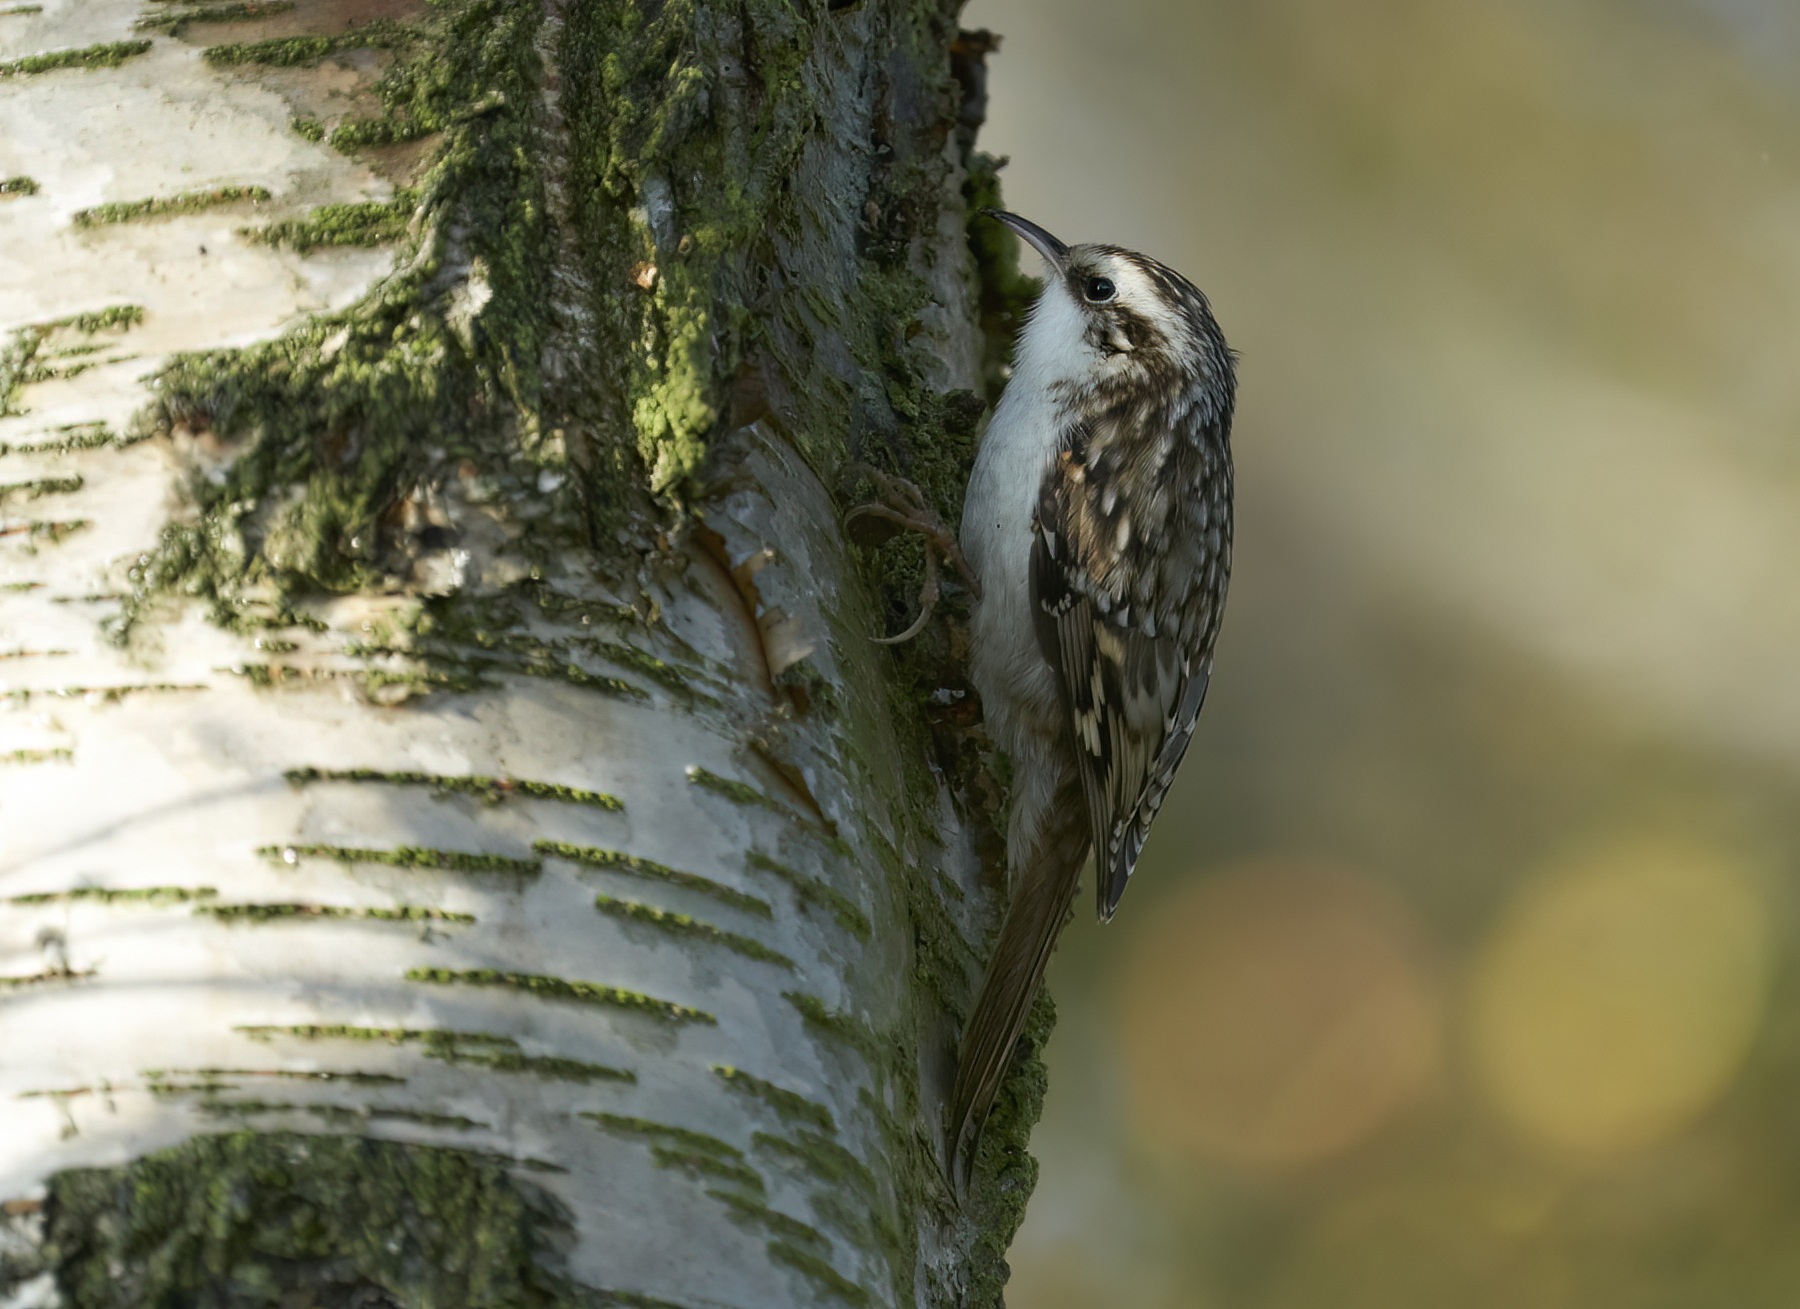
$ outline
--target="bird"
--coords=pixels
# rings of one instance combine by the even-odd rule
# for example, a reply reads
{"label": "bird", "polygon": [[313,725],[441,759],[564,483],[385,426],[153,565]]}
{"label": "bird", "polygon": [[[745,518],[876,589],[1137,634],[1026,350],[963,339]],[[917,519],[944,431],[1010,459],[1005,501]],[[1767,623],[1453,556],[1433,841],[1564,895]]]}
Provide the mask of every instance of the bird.
{"label": "bird", "polygon": [[963,1193],[981,1129],[1002,1083],[1092,850],[1098,919],[1110,922],[1195,729],[1208,686],[1231,567],[1233,476],[1230,435],[1236,392],[1236,360],[1203,293],[1177,271],[1143,254],[1103,243],[1068,245],[1017,213],[986,209],[1042,257],[1047,275],[1016,342],[1012,371],[976,454],[965,497],[959,542],[976,584],[970,618],[970,673],[991,739],[1011,760],[1011,806],[1006,843],[1010,893],[997,940],[961,1036],[948,1122],[952,1184]]}

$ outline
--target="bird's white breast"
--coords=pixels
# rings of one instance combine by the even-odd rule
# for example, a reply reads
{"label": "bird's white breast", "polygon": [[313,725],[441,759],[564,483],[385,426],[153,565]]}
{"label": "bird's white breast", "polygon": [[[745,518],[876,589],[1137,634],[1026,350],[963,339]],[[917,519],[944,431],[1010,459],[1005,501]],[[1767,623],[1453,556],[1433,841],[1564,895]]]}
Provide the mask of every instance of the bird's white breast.
{"label": "bird's white breast", "polygon": [[1095,364],[1080,311],[1064,290],[1053,282],[1035,307],[1020,339],[1015,369],[979,447],[966,496],[960,542],[984,590],[972,613],[972,675],[992,734],[1003,749],[1018,756],[1030,724],[1053,720],[1057,703],[1053,672],[1037,645],[1029,589],[1032,523],[1044,474],[1057,453],[1066,416],[1058,384],[1082,379]]}

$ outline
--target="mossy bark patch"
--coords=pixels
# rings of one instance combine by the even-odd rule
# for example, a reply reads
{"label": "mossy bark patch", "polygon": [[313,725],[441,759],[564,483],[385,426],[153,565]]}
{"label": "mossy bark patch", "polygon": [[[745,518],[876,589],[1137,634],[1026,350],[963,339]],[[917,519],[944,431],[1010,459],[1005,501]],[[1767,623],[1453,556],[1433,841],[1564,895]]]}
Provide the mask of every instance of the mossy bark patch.
{"label": "mossy bark patch", "polygon": [[607,1302],[559,1271],[555,1244],[570,1222],[550,1196],[511,1175],[506,1162],[464,1151],[339,1136],[243,1132],[199,1137],[117,1168],[70,1169],[54,1176],[45,1208],[46,1262],[69,1309],[172,1309],[177,1305],[396,1304],[443,1309],[521,1309]]}
{"label": "mossy bark patch", "polygon": [[746,854],[747,867],[769,873],[779,878],[791,887],[802,905],[813,905],[828,911],[841,927],[863,941],[869,940],[872,928],[867,916],[847,897],[819,879],[809,877],[759,851],[753,850]]}
{"label": "mossy bark patch", "polygon": [[580,1082],[608,1081],[630,1084],[638,1080],[634,1071],[556,1055],[527,1055],[514,1038],[498,1034],[437,1029],[377,1028],[346,1025],[298,1025],[286,1027],[248,1026],[234,1029],[251,1039],[266,1042],[278,1036],[310,1041],[380,1042],[393,1045],[420,1043],[425,1057],[451,1064],[465,1064],[504,1073],[528,1074],[549,1080]]}
{"label": "mossy bark patch", "polygon": [[105,904],[165,905],[209,900],[217,896],[217,889],[209,886],[189,887],[166,885],[138,888],[79,887],[63,891],[28,893],[10,897],[8,903],[19,905],[82,902],[91,902]]}
{"label": "mossy bark patch", "polygon": [[198,905],[194,912],[229,922],[263,923],[321,921],[356,919],[382,922],[472,924],[476,921],[474,915],[424,906],[406,905],[394,907],[357,907],[299,903],[231,903]]}
{"label": "mossy bark patch", "polygon": [[220,45],[207,48],[203,56],[207,63],[220,67],[260,64],[284,67],[312,65],[336,53],[359,49],[390,49],[406,47],[420,38],[406,27],[390,20],[377,19],[346,32],[330,35],[301,35],[275,38],[263,41]]}
{"label": "mossy bark patch", "polygon": [[[448,0],[415,26],[369,24],[343,34],[210,49],[215,65],[303,64],[352,45],[387,44],[398,56],[378,88],[416,125],[444,132],[419,187],[386,200],[322,206],[304,217],[259,229],[260,239],[299,249],[397,241],[402,268],[352,309],[308,320],[275,342],[178,356],[158,378],[157,403],[141,424],[147,433],[205,432],[236,453],[220,479],[196,475],[188,484],[190,510],[134,572],[140,595],[120,620],[123,636],[159,594],[188,593],[210,601],[217,621],[238,627],[293,609],[290,599],[323,591],[341,593],[381,581],[413,540],[395,511],[409,489],[452,482],[462,473],[500,480],[508,497],[563,461],[538,441],[535,421],[547,272],[543,179],[534,162],[541,64],[534,42],[540,10],[497,0]],[[458,296],[479,267],[481,295]]]}
{"label": "mossy bark patch", "polygon": [[67,352],[73,346],[92,343],[91,338],[100,332],[122,332],[141,324],[145,315],[141,305],[118,304],[49,321],[28,324],[13,331],[10,340],[0,351],[0,417],[17,416],[26,412],[18,403],[23,386],[58,375],[59,369],[39,360]]}
{"label": "mossy bark patch", "polygon": [[712,1071],[726,1086],[764,1101],[782,1120],[809,1123],[827,1132],[836,1133],[836,1125],[830,1112],[826,1107],[797,1093],[730,1066],[712,1065]]}
{"label": "mossy bark patch", "polygon": [[662,882],[706,895],[728,906],[767,919],[773,919],[773,909],[767,902],[700,875],[674,869],[655,861],[618,851],[563,842],[540,840],[533,843],[533,851],[541,856],[559,858],[583,865]]}
{"label": "mossy bark patch", "polygon": [[401,191],[391,200],[320,205],[300,219],[280,221],[257,228],[240,228],[240,235],[253,242],[292,249],[302,254],[323,248],[385,245],[404,236],[415,209],[416,198],[411,192]]}
{"label": "mossy bark patch", "polygon": [[291,864],[302,858],[326,858],[342,864],[369,863],[408,869],[430,869],[468,873],[502,873],[535,878],[541,871],[541,861],[533,859],[520,859],[502,855],[404,846],[388,849],[357,848],[315,843],[259,847],[257,854]]}
{"label": "mossy bark patch", "polygon": [[595,907],[600,913],[626,922],[642,924],[677,937],[698,940],[717,945],[758,961],[770,963],[791,971],[796,967],[792,959],[750,937],[727,931],[687,915],[632,901],[602,895],[595,898]]}
{"label": "mossy bark patch", "polygon": [[148,52],[152,43],[148,40],[131,41],[101,44],[75,49],[39,53],[0,63],[0,79],[16,76],[37,74],[69,69],[115,68],[126,60]]}
{"label": "mossy bark patch", "polygon": [[168,13],[158,13],[140,19],[133,25],[136,30],[162,32],[175,36],[191,23],[226,23],[255,21],[290,11],[295,7],[293,0],[243,0],[237,3],[184,7]]}
{"label": "mossy bark patch", "polygon": [[717,1017],[708,1012],[627,989],[594,982],[489,969],[461,970],[418,968],[405,973],[408,980],[439,984],[454,984],[500,988],[539,998],[607,1006],[638,1012],[665,1022],[717,1025]]}
{"label": "mossy bark patch", "polygon": [[66,748],[55,748],[39,750],[21,748],[0,754],[0,764],[15,765],[29,765],[51,763],[69,763],[73,761],[73,752]]}
{"label": "mossy bark patch", "polygon": [[505,777],[437,774],[361,768],[327,769],[306,767],[287,770],[283,775],[289,784],[298,787],[323,782],[367,783],[427,787],[439,792],[471,795],[493,805],[515,798],[528,798],[596,808],[611,812],[623,812],[624,805],[616,796],[561,784]]}
{"label": "mossy bark patch", "polygon": [[273,194],[262,186],[221,186],[208,189],[182,192],[172,196],[111,203],[76,211],[70,220],[76,228],[89,228],[112,224],[184,215],[231,204],[267,202]]}

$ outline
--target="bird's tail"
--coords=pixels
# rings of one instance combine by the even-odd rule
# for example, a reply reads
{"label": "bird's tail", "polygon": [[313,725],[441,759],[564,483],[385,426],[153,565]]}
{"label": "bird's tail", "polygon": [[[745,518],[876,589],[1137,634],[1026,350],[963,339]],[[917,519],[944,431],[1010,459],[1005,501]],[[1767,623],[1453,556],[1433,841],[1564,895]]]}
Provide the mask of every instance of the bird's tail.
{"label": "bird's tail", "polygon": [[1003,1081],[1076,892],[1090,843],[1087,805],[1072,771],[1056,789],[1038,832],[1019,860],[1019,876],[979,993],[964,1026],[950,1105],[951,1180],[958,1194],[963,1194],[982,1126]]}

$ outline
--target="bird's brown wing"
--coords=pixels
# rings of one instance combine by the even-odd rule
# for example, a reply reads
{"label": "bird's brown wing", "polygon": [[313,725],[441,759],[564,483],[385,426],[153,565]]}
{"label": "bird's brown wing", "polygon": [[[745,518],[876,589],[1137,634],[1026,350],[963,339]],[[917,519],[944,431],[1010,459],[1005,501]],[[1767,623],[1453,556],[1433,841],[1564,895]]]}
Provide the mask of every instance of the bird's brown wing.
{"label": "bird's brown wing", "polygon": [[1111,581],[1094,566],[1096,529],[1112,531],[1106,517],[1080,501],[1089,494],[1077,463],[1065,459],[1045,482],[1031,561],[1031,582],[1039,642],[1054,670],[1070,729],[1095,850],[1097,910],[1101,920],[1111,919],[1192,735],[1209,680],[1210,656],[1197,659],[1174,625],[1156,626],[1155,615],[1112,593]]}
{"label": "bird's brown wing", "polygon": [[1068,516],[1060,509],[1060,479],[1075,475],[1066,463],[1047,477],[1032,549],[1030,583],[1039,644],[1055,670],[1065,710],[1066,745],[1058,757],[1074,763],[1055,783],[1049,819],[1014,871],[1015,885],[983,983],[964,1027],[951,1103],[953,1175],[959,1187],[982,1124],[1005,1075],[1079,884],[1090,846],[1098,852],[1097,892],[1101,917],[1111,917],[1190,737],[1206,687],[1206,668],[1193,669],[1175,633],[1152,636],[1100,611],[1093,582],[1070,545]]}

